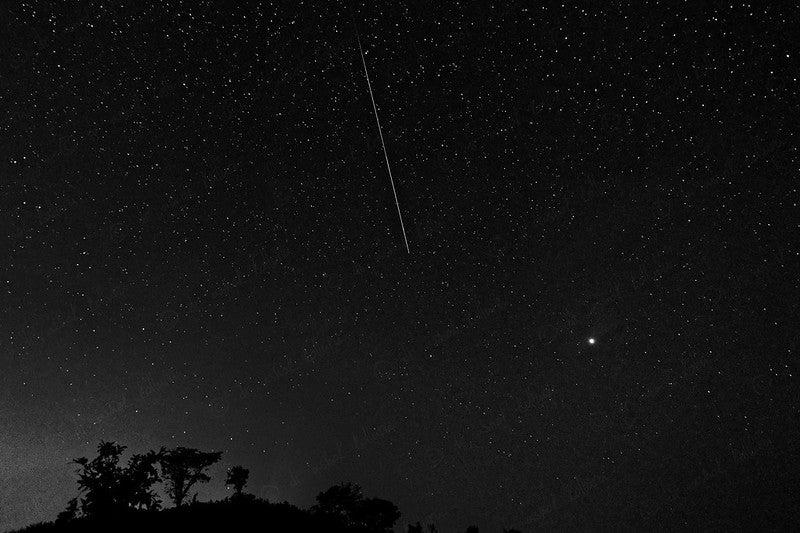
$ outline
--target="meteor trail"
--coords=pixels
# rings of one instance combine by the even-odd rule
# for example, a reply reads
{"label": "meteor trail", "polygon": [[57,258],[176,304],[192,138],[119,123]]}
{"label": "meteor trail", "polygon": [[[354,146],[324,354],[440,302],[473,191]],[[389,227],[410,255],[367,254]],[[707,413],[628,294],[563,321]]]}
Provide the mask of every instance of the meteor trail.
{"label": "meteor trail", "polygon": [[383,150],[396,206],[407,251],[410,254],[409,246],[397,195],[387,152],[385,145],[376,105],[369,77],[356,21],[353,15],[353,20],[360,53],[364,69],[376,121]]}

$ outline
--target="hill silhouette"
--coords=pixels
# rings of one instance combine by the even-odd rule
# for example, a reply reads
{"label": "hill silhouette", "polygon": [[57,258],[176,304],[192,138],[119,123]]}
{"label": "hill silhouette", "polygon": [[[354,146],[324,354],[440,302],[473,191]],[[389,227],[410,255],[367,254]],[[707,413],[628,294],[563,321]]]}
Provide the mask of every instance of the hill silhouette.
{"label": "hill silhouette", "polygon": [[[15,531],[21,533],[58,532],[145,532],[152,533],[184,531],[246,532],[265,531],[278,532],[391,533],[401,514],[396,505],[388,500],[364,497],[358,484],[347,482],[333,486],[317,495],[317,503],[306,510],[285,502],[271,502],[245,492],[250,470],[238,465],[229,468],[224,483],[234,489],[233,495],[222,500],[205,502],[198,501],[196,493],[191,497],[193,486],[211,481],[205,470],[221,459],[222,452],[204,452],[191,448],[179,447],[132,455],[125,466],[119,462],[126,447],[112,442],[100,441],[95,459],[82,457],[72,461],[77,466],[79,495],[71,500],[54,521],[34,524]],[[173,506],[164,509],[156,488],[157,483],[163,483],[163,492],[172,500]],[[425,529],[418,523],[407,526],[410,533],[425,531],[435,533],[438,528],[430,523]],[[477,528],[472,527],[468,531],[477,533]]]}
{"label": "hill silhouette", "polygon": [[257,498],[237,500],[229,499],[212,502],[194,502],[183,506],[154,511],[133,511],[116,516],[103,518],[81,517],[65,522],[55,522],[36,524],[17,531],[28,533],[51,532],[116,532],[125,533],[129,532],[172,533],[179,531],[253,532],[260,531],[357,532],[375,531],[365,526],[347,525],[333,517],[318,515],[285,502],[273,503]]}

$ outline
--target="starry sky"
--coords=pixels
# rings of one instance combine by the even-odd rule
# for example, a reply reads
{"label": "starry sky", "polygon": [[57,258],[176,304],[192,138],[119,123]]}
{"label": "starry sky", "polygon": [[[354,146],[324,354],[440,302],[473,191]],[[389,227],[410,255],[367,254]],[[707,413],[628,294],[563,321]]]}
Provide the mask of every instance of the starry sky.
{"label": "starry sky", "polygon": [[[440,2],[169,2],[3,2],[0,15],[0,352],[0,529],[53,518],[78,491],[70,458],[92,455],[100,439],[115,440],[137,451],[182,445],[225,452],[200,498],[225,497],[224,468],[238,463],[251,469],[249,492],[306,507],[320,490],[346,479],[398,504],[406,522],[436,522],[441,532],[476,524],[483,528],[570,529],[679,527],[724,528],[742,519],[773,527],[797,520],[798,450],[798,228],[797,180],[798,8],[787,2]],[[411,249],[406,253],[356,40],[357,23]]]}

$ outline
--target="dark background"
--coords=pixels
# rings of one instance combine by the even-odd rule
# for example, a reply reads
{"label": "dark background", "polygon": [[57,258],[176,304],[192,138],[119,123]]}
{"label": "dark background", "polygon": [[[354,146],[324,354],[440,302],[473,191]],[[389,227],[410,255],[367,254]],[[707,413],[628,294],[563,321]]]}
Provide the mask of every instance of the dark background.
{"label": "dark background", "polygon": [[251,469],[250,492],[307,507],[318,491],[346,479],[398,504],[406,522],[436,522],[444,532],[474,524],[487,528],[576,529],[728,528],[742,520],[769,529],[797,521],[797,295],[797,9],[786,3],[645,2],[535,3],[378,2],[354,6],[412,252],[404,246],[356,42],[350,4],[336,2],[4,2],[0,14],[0,385],[0,528],[52,518],[78,490],[68,459],[91,454],[100,439],[115,440],[135,451],[181,445],[225,452],[201,498],[224,497],[224,468],[239,463]]}

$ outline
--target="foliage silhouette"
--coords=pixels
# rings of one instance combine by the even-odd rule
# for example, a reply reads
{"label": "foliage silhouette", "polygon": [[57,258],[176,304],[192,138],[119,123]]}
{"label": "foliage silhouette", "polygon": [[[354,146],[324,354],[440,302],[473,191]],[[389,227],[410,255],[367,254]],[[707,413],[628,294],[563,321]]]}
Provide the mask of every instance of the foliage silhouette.
{"label": "foliage silhouette", "polygon": [[162,450],[159,454],[162,473],[166,486],[166,492],[177,508],[182,505],[193,485],[199,482],[204,483],[210,481],[210,477],[205,473],[206,469],[221,459],[222,452],[201,452],[197,449],[180,447],[170,450]]}
{"label": "foliage silhouette", "polygon": [[353,513],[353,523],[351,524],[371,532],[387,533],[393,531],[393,526],[400,517],[401,513],[395,504],[387,500],[376,498],[368,498],[360,501]]}
{"label": "foliage silhouette", "polygon": [[88,516],[102,516],[121,511],[124,504],[121,500],[121,479],[123,474],[122,469],[119,465],[119,460],[126,447],[110,442],[101,441],[97,449],[98,454],[96,458],[90,461],[84,457],[74,459],[73,462],[81,467],[77,472],[79,476],[78,484],[80,491],[85,494],[80,503],[81,511]]}
{"label": "foliage silhouette", "polygon": [[322,515],[340,518],[343,523],[347,523],[356,506],[363,498],[360,487],[347,482],[331,487],[327,490],[318,494],[316,498],[318,503],[311,508],[312,512]]}
{"label": "foliage silhouette", "polygon": [[56,520],[56,524],[62,524],[73,520],[77,518],[79,510],[78,507],[78,498],[74,498],[70,500],[66,509],[58,514]]}
{"label": "foliage silhouette", "polygon": [[236,465],[230,468],[227,475],[226,481],[226,485],[234,487],[234,495],[241,498],[244,487],[246,486],[249,475],[249,470],[241,466]]}
{"label": "foliage silhouette", "polygon": [[[113,442],[101,441],[97,449],[98,453],[97,457],[90,461],[84,457],[72,461],[81,467],[77,472],[79,476],[79,489],[85,495],[80,501],[80,510],[84,516],[97,516],[116,515],[132,509],[157,510],[160,506],[160,500],[152,489],[152,485],[161,480],[155,466],[160,456],[152,451],[143,455],[136,454],[131,457],[126,467],[119,466],[120,457],[126,448]],[[58,517],[63,521],[77,515],[78,500],[70,502],[68,508]]]}
{"label": "foliage silhouette", "polygon": [[161,500],[152,488],[154,484],[162,481],[156,466],[160,460],[160,452],[149,451],[145,454],[135,454],[130,459],[122,481],[123,491],[131,506],[135,509],[158,510],[161,505]]}
{"label": "foliage silhouette", "polygon": [[397,507],[391,502],[377,498],[364,499],[359,486],[347,482],[334,486],[323,492],[319,493],[316,499],[318,503],[312,507],[312,512],[339,522],[346,527],[351,527],[373,532],[389,532],[401,515]]}

